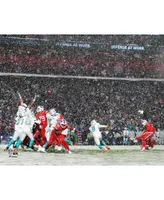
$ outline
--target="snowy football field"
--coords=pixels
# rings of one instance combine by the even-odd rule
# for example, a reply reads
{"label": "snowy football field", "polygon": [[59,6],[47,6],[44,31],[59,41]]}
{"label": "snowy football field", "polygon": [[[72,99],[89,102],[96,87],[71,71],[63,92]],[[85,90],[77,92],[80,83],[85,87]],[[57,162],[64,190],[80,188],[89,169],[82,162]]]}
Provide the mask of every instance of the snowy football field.
{"label": "snowy football field", "polygon": [[95,166],[95,165],[100,166],[121,165],[125,166],[152,165],[158,166],[160,165],[164,165],[164,145],[155,145],[154,149],[141,152],[139,146],[111,146],[111,150],[103,153],[95,146],[71,146],[72,154],[64,153],[51,153],[29,152],[19,151],[19,154],[17,158],[9,158],[8,153],[3,151],[5,145],[0,145],[0,165],[8,165],[6,166],[14,165],[21,166],[19,165],[32,166],[38,166],[36,165],[43,166],[80,166],[84,165]]}

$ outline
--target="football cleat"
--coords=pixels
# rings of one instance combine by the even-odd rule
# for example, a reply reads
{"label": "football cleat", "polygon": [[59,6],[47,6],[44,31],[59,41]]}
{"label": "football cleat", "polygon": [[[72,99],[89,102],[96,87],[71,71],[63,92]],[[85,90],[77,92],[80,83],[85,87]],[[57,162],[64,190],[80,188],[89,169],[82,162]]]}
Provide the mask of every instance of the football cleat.
{"label": "football cleat", "polygon": [[42,147],[40,150],[41,152],[46,153],[47,153],[45,149],[45,148]]}
{"label": "football cleat", "polygon": [[62,150],[62,147],[61,146],[57,146],[57,150],[60,151]]}
{"label": "football cleat", "polygon": [[9,147],[7,147],[3,150],[5,151],[9,150]]}
{"label": "football cleat", "polygon": [[13,155],[18,155],[18,150],[16,149],[13,150]]}
{"label": "football cleat", "polygon": [[107,149],[110,150],[110,147],[106,146]]}
{"label": "football cleat", "polygon": [[147,150],[149,150],[149,146],[147,144],[145,148]]}
{"label": "football cleat", "polygon": [[43,147],[42,148],[39,144],[38,149],[37,151],[40,152],[41,151]]}
{"label": "football cleat", "polygon": [[102,149],[102,153],[104,153],[108,150],[105,148],[104,148]]}
{"label": "football cleat", "polygon": [[145,147],[141,147],[141,151],[145,151],[147,149]]}
{"label": "football cleat", "polygon": [[25,150],[24,145],[22,143],[21,146],[22,150]]}
{"label": "football cleat", "polygon": [[31,148],[27,148],[26,151],[33,151],[33,149]]}

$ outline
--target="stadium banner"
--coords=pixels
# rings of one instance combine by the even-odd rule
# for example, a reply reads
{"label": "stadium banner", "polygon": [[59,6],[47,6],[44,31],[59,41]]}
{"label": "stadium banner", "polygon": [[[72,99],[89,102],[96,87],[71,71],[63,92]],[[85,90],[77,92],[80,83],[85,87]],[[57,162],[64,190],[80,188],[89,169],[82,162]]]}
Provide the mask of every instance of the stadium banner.
{"label": "stadium banner", "polygon": [[159,51],[160,48],[158,46],[152,45],[146,45],[145,43],[144,47],[142,44],[142,46],[137,44],[111,44],[109,48],[107,49],[110,51],[120,51],[135,52],[155,52]]}
{"label": "stadium banner", "polygon": [[65,47],[78,47],[89,48],[92,46],[90,44],[84,43],[70,42],[59,42],[55,43],[56,46]]}
{"label": "stadium banner", "polygon": [[[22,38],[17,38],[10,37],[6,38],[0,38],[0,44],[9,44],[13,45],[28,46],[38,46],[40,47],[42,45],[52,48],[59,47],[74,47],[83,48],[87,48],[87,49],[92,47],[93,49],[94,47],[94,46],[90,44],[86,43],[78,42],[72,42],[62,41],[64,42],[49,41],[45,39],[38,39]],[[96,47],[98,47],[97,45]]]}
{"label": "stadium banner", "polygon": [[124,50],[139,50],[144,51],[145,49],[145,47],[144,46],[132,45],[111,45],[111,49]]}
{"label": "stadium banner", "polygon": [[160,46],[148,45],[141,46],[136,44],[109,44],[111,43],[109,40],[109,43],[94,43],[67,41],[58,42],[56,41],[50,41],[46,39],[42,39],[26,38],[19,38],[7,37],[2,38],[1,36],[0,40],[0,44],[9,45],[7,44],[22,46],[29,46],[42,48],[42,46],[53,49],[56,48],[75,48],[91,50],[100,50],[108,52],[113,51],[118,51],[122,50],[123,51],[127,51],[131,52],[134,51],[143,52],[148,51],[155,52],[159,50],[160,50]]}

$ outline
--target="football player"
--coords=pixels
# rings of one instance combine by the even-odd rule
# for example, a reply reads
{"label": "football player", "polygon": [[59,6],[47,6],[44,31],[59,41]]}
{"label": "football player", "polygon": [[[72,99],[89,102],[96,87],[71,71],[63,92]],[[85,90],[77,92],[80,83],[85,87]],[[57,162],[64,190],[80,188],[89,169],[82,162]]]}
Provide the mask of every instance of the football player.
{"label": "football player", "polygon": [[[28,106],[24,103],[22,98],[19,92],[18,94],[20,102],[20,106],[19,104],[18,109],[15,119],[15,129],[14,134],[12,138],[7,146],[5,150],[8,150],[12,144],[13,145],[17,140],[16,147],[15,145],[16,150],[15,149],[14,153],[17,154],[17,151],[16,151],[20,145],[21,145],[27,134],[28,137],[29,135],[30,141],[30,146],[29,144],[30,150],[34,142],[34,138],[31,130],[35,120],[33,112],[30,109],[34,102],[35,102],[36,98],[36,95],[34,98],[32,102]],[[19,141],[18,139],[19,137]]]}
{"label": "football player", "polygon": [[[40,105],[40,106],[37,107],[36,112],[37,112],[36,117],[41,122],[38,128],[35,132],[34,135],[34,139],[36,144],[39,145],[38,152],[40,148],[41,147],[45,144],[47,140],[46,139],[46,129],[48,125],[48,120],[47,116],[48,112],[44,109],[44,107]],[[41,136],[41,137],[38,141],[38,137]]]}
{"label": "football player", "polygon": [[60,122],[55,125],[50,137],[49,144],[47,145],[51,146],[53,142],[58,146],[58,149],[60,149],[61,144],[68,152],[69,153],[73,153],[70,150],[69,146],[65,139],[68,133],[68,125],[65,119],[62,119],[59,121]]}
{"label": "football player", "polygon": [[49,134],[47,138],[47,144],[43,146],[42,152],[45,152],[45,149],[52,145],[54,142],[58,148],[58,150],[61,150],[61,144],[67,151],[68,149],[68,153],[71,153],[69,146],[65,139],[66,139],[66,138],[68,131],[68,125],[66,121],[63,117],[64,116],[60,116],[62,117],[62,119],[58,118],[57,119],[55,115],[54,118],[52,118],[50,123],[49,132],[47,130],[47,134],[48,132]]}
{"label": "football player", "polygon": [[154,147],[155,141],[153,138],[154,134],[155,136],[156,128],[151,123],[145,120],[141,120],[142,125],[146,128],[145,129],[140,136],[137,136],[136,139],[137,140],[141,139],[142,142],[141,147],[141,151],[144,151],[145,149],[149,149]]}
{"label": "football player", "polygon": [[[12,139],[7,146],[6,149],[9,149],[10,146],[15,143],[16,140],[18,140],[16,144],[15,149],[17,150],[22,143],[26,136],[28,136],[30,139],[29,150],[32,150],[33,142],[34,144],[34,139],[33,135],[32,130],[34,123],[38,122],[39,123],[38,119],[37,121],[33,114],[27,106],[26,104],[22,104],[21,106],[20,104],[17,114],[17,119],[15,125],[15,129],[14,134]],[[16,154],[16,151],[15,152]]]}
{"label": "football player", "polygon": [[94,140],[99,149],[103,150],[102,151],[102,152],[106,152],[107,150],[111,150],[110,149],[106,144],[104,140],[102,139],[102,135],[100,131],[100,128],[110,128],[106,125],[101,125],[97,122],[95,121],[97,120],[92,120],[91,122],[91,126],[89,128],[90,132],[93,134]]}
{"label": "football player", "polygon": [[40,148],[39,151],[41,151],[45,152],[45,149],[48,147],[49,141],[52,131],[56,125],[61,119],[64,119],[63,115],[59,113],[58,114],[54,108],[53,108],[51,109],[50,109],[47,115],[48,123],[47,127],[46,128],[46,142],[43,146],[43,148]]}

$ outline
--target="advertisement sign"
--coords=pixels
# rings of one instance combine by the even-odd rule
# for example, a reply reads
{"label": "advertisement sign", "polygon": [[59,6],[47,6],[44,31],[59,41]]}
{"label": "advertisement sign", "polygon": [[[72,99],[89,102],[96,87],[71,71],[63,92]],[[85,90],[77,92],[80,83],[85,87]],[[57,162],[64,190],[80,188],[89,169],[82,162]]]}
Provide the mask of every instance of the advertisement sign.
{"label": "advertisement sign", "polygon": [[111,45],[111,49],[122,50],[130,50],[143,51],[145,50],[145,47],[144,46],[132,45]]}

